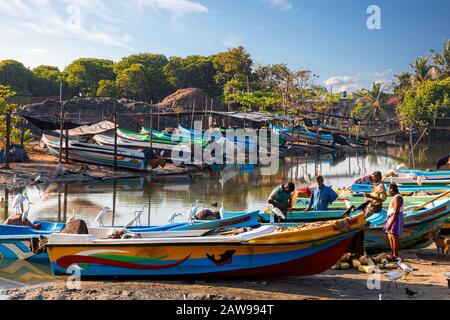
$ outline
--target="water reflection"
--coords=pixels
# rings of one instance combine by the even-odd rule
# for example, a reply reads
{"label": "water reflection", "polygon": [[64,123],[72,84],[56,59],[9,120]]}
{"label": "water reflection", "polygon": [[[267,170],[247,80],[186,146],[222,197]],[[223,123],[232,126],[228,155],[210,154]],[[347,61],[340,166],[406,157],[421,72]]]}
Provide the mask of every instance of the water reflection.
{"label": "water reflection", "polygon": [[[287,181],[293,181],[300,187],[310,184],[319,173],[325,177],[327,184],[337,188],[350,185],[355,178],[377,170],[386,171],[403,162],[411,151],[408,147],[393,148],[374,149],[364,153],[360,152],[347,155],[332,154],[309,157],[291,157],[281,161],[278,174],[269,176],[262,175],[262,168],[253,166],[232,166],[220,171],[205,171],[183,176],[158,177],[149,181],[142,179],[135,179],[111,181],[98,181],[86,184],[44,185],[28,187],[26,191],[32,203],[30,214],[31,220],[65,221],[74,211],[76,216],[85,220],[92,226],[96,225],[94,220],[101,208],[106,207],[112,208],[112,214],[105,217],[104,221],[105,225],[122,225],[129,221],[134,211],[144,205],[148,205],[148,212],[142,222],[149,225],[166,224],[169,216],[175,212],[186,214],[190,205],[199,199],[206,208],[213,203],[224,204],[226,211],[236,211],[265,209],[267,198],[273,188]],[[432,168],[436,158],[440,157],[447,145],[435,147],[427,145],[417,149],[414,158],[418,169]],[[2,217],[7,217],[7,205],[5,200]],[[15,194],[10,192],[9,197],[10,204]]]}

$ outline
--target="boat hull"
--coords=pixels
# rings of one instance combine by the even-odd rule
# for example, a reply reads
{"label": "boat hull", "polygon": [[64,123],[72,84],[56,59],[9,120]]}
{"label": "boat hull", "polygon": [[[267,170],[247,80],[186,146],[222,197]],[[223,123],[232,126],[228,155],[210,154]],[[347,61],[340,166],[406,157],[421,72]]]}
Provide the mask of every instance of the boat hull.
{"label": "boat hull", "polygon": [[[336,263],[345,251],[357,233],[357,231],[311,243],[305,243],[282,245],[257,245],[240,243],[236,244],[217,244],[211,245],[205,244],[167,245],[95,246],[51,246],[49,250],[53,272],[58,275],[72,274],[70,266],[77,265],[76,269],[82,277],[114,276],[137,277],[172,276],[193,277],[231,277],[289,275],[299,275],[303,276],[318,274],[327,270]],[[86,256],[86,252],[94,252],[115,252],[111,255],[104,255],[100,257]],[[115,255],[119,253],[124,255],[119,258]]]}

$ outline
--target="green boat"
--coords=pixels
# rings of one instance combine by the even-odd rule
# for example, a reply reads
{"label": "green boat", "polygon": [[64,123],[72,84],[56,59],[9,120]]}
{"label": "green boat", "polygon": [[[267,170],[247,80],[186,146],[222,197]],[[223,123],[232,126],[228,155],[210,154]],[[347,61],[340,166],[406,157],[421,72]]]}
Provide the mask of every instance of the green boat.
{"label": "green boat", "polygon": [[[179,137],[175,138],[170,135],[163,133],[155,131],[152,134],[152,139],[150,139],[150,134],[144,134],[122,129],[118,129],[118,135],[123,138],[134,141],[145,142],[149,142],[152,140],[153,143],[157,143],[171,145],[178,145],[184,142],[191,142],[187,140],[187,139],[183,137]],[[191,141],[198,145],[202,145],[202,147],[206,147],[209,143],[205,141],[201,140],[195,140],[195,139]]]}
{"label": "green boat", "polygon": [[[403,250],[416,248],[431,245],[430,234],[436,234],[442,231],[443,227],[449,222],[450,206],[450,199],[441,199],[429,204],[424,208],[414,211],[407,210],[405,217],[405,227],[400,240],[400,249]],[[370,224],[368,229],[365,234],[365,245],[368,252],[381,252],[390,250],[386,234],[383,229],[387,216],[386,210],[383,210],[380,214],[375,214],[367,219]],[[290,224],[307,223],[342,219],[344,212],[343,210],[324,211],[304,212],[296,211],[288,213],[286,223]],[[268,214],[260,214],[261,223],[270,223],[272,217]]]}

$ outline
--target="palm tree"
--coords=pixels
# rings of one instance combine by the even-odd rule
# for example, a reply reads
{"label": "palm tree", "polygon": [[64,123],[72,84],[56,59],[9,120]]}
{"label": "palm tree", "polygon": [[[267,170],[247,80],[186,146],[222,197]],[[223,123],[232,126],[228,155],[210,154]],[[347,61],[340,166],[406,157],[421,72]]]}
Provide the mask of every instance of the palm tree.
{"label": "palm tree", "polygon": [[379,82],[375,82],[372,86],[371,90],[366,90],[366,95],[362,99],[365,105],[365,117],[368,119],[375,118],[383,113],[384,113],[384,107],[386,104],[388,98],[387,94],[383,92],[383,84]]}
{"label": "palm tree", "polygon": [[431,67],[428,63],[430,58],[426,57],[421,57],[416,60],[414,64],[411,64],[411,66],[414,70],[412,81],[415,86],[419,85],[427,80],[431,80]]}
{"label": "palm tree", "polygon": [[445,40],[443,44],[443,49],[441,53],[438,52],[434,50],[431,50],[432,60],[432,61],[435,66],[434,66],[437,70],[439,76],[444,78],[450,76],[450,41],[449,39],[446,43]]}

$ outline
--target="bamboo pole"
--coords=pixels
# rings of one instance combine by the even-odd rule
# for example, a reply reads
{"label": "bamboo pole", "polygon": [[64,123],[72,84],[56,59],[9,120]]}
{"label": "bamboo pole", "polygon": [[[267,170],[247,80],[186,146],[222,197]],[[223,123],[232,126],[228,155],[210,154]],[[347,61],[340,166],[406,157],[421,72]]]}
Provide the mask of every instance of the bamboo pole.
{"label": "bamboo pole", "polygon": [[6,141],[5,158],[5,162],[4,169],[10,169],[10,165],[9,164],[10,160],[9,157],[11,146],[11,115],[9,111],[6,114]]}
{"label": "bamboo pole", "polygon": [[114,104],[114,144],[114,171],[117,171],[117,164],[118,158],[117,154],[118,148],[118,141],[117,122],[117,107],[115,102]]}
{"label": "bamboo pole", "polygon": [[60,141],[59,160],[59,165],[61,168],[62,170],[63,160],[62,162],[63,154],[63,146],[64,126],[64,114],[62,98],[62,82],[60,82]]}

